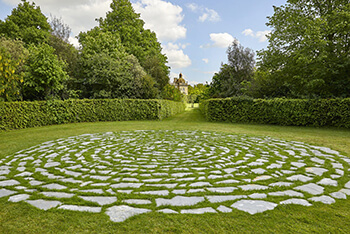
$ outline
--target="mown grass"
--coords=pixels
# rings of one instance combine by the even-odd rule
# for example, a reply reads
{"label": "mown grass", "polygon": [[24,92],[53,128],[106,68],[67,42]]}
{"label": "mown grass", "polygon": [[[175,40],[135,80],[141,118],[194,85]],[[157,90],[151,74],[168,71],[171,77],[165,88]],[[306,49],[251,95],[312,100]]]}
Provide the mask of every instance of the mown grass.
{"label": "mown grass", "polygon": [[[110,221],[108,216],[103,213],[95,214],[57,210],[41,211],[25,203],[11,203],[6,200],[9,198],[0,198],[0,233],[162,233],[166,232],[171,233],[313,233],[350,233],[350,200],[339,200],[333,205],[316,204],[307,208],[295,205],[279,206],[274,210],[260,214],[252,215],[236,210],[229,214],[173,215],[151,213],[133,217],[122,223],[114,223]],[[128,130],[195,130],[214,131],[241,134],[246,134],[252,136],[269,136],[280,139],[305,142],[311,144],[329,147],[339,151],[343,154],[350,157],[350,130],[330,128],[289,127],[263,125],[218,123],[210,123],[205,121],[197,109],[190,109],[183,114],[161,121],[102,122],[98,123],[85,123],[51,126],[4,132],[0,132],[0,159],[17,151],[51,140],[88,133],[93,133]]]}

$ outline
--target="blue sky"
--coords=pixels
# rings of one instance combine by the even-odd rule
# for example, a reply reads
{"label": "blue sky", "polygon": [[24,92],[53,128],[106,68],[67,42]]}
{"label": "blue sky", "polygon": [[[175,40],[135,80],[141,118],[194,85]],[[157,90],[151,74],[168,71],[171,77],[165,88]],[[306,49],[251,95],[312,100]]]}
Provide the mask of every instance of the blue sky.
{"label": "blue sky", "polygon": [[[185,78],[192,84],[210,82],[214,73],[219,71],[222,62],[227,63],[226,49],[235,37],[244,47],[248,47],[256,51],[267,47],[267,43],[264,36],[271,29],[266,26],[267,16],[273,15],[273,6],[285,5],[286,0],[185,0],[131,0],[136,11],[141,14],[141,18],[146,22],[145,27],[155,31],[159,40],[162,44],[164,53],[168,56],[169,64],[171,71],[170,79],[182,72]],[[72,28],[71,42],[76,45],[77,41],[73,38],[81,31],[86,31],[97,25],[94,18],[104,17],[109,8],[110,0],[35,0],[36,5],[40,6],[43,13],[47,16],[51,14],[62,18],[64,22]],[[18,4],[21,0],[0,0],[0,19],[4,20]]]}

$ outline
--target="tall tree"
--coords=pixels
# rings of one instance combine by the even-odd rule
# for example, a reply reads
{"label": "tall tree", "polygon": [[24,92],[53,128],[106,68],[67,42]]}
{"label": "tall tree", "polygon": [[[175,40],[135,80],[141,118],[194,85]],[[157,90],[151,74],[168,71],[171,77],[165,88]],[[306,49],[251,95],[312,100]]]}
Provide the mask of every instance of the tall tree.
{"label": "tall tree", "polygon": [[11,14],[4,21],[0,21],[0,35],[2,34],[7,37],[14,39],[20,39],[27,44],[33,43],[38,44],[44,42],[48,42],[51,29],[46,17],[42,13],[39,6],[38,8],[33,1],[31,4],[25,0],[22,1],[17,7],[13,9]]}
{"label": "tall tree", "polygon": [[259,56],[260,57],[259,70],[268,77],[261,78],[268,83],[276,85],[273,91],[270,88],[269,95],[276,96],[299,97],[345,97],[350,96],[350,4],[350,0],[329,0],[325,1],[317,0],[288,0],[286,5],[279,7],[274,7],[274,15],[269,18],[267,25],[274,29],[269,37],[269,44],[266,50],[260,51]]}
{"label": "tall tree", "polygon": [[242,90],[245,86],[245,82],[250,82],[254,73],[255,60],[254,58],[255,54],[250,48],[245,48],[236,40],[227,48],[228,63],[221,66],[220,72],[215,74],[213,78],[211,86],[211,90],[212,96],[217,97],[230,97],[244,94],[243,93]]}
{"label": "tall tree", "polygon": [[120,35],[121,42],[127,53],[135,56],[139,61],[141,65],[146,71],[150,75],[153,77],[158,89],[161,90],[169,81],[168,74],[169,76],[169,68],[166,66],[167,60],[166,56],[161,53],[162,49],[160,44],[157,40],[156,33],[144,29],[144,21],[140,18],[140,14],[136,14],[129,0],[113,0],[110,6],[112,10],[106,14],[106,19],[100,18],[99,21],[100,27],[105,31],[109,31]]}

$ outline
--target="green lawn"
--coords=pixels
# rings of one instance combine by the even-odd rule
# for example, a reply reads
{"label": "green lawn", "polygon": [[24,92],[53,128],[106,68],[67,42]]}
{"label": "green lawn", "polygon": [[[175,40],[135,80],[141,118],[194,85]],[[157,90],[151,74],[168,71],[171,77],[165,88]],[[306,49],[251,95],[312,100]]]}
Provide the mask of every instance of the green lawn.
{"label": "green lawn", "polygon": [[[275,210],[253,215],[237,210],[227,214],[179,215],[171,215],[151,213],[133,217],[122,223],[114,223],[110,221],[108,216],[103,213],[95,214],[65,211],[54,209],[47,211],[41,211],[25,203],[9,203],[6,198],[0,198],[0,233],[123,233],[127,232],[134,233],[161,233],[165,232],[176,233],[269,233],[308,233],[312,232],[323,233],[350,233],[350,200],[339,200],[333,205],[316,204],[311,207],[305,207],[294,205],[278,206]],[[350,157],[350,130],[329,128],[287,127],[264,125],[219,123],[210,123],[205,121],[197,109],[190,109],[183,114],[161,121],[102,122],[98,123],[85,123],[51,126],[4,132],[0,132],[0,159],[18,151],[47,141],[89,133],[94,133],[130,130],[192,130],[213,131],[237,134],[246,134],[250,136],[269,136],[279,139],[298,141],[316,145],[329,147],[340,152],[345,155]]]}

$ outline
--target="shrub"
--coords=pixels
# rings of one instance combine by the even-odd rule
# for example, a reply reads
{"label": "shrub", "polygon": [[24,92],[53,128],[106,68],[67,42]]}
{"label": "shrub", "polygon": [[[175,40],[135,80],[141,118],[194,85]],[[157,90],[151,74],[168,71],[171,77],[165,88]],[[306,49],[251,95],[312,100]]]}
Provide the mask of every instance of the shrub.
{"label": "shrub", "polygon": [[293,126],[312,126],[316,127],[327,126],[350,128],[350,99],[273,99],[269,100],[263,99],[236,98],[220,99],[212,99],[202,102],[200,107],[207,120],[212,121],[220,121],[233,122],[250,123],[271,124]]}
{"label": "shrub", "polygon": [[76,100],[54,101],[15,102],[0,102],[0,130],[17,129],[32,127],[36,127],[56,124],[60,124],[82,122],[111,121],[144,120],[160,120],[184,111],[185,107],[183,103],[164,100],[148,100],[126,99],[101,99],[99,100]]}

